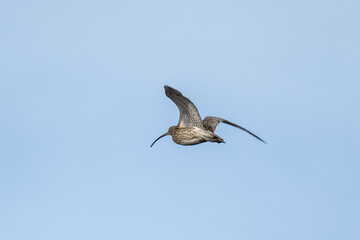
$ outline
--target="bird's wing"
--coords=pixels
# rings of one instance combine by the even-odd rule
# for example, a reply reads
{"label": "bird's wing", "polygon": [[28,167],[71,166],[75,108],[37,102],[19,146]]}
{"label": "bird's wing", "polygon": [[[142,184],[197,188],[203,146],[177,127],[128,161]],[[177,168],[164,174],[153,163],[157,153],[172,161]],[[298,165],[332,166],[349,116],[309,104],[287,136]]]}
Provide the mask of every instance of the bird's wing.
{"label": "bird's wing", "polygon": [[218,124],[221,122],[225,123],[238,128],[248,133],[256,138],[261,141],[265,143],[267,143],[266,142],[251,132],[244,128],[238,125],[221,118],[215,117],[207,117],[203,120],[203,124],[204,128],[213,132],[214,132]]}
{"label": "bird's wing", "polygon": [[203,128],[201,118],[199,113],[195,105],[179,91],[175,89],[165,85],[164,87],[166,96],[170,98],[177,106],[179,110],[180,114],[178,126],[181,127],[192,127],[196,126],[202,128]]}

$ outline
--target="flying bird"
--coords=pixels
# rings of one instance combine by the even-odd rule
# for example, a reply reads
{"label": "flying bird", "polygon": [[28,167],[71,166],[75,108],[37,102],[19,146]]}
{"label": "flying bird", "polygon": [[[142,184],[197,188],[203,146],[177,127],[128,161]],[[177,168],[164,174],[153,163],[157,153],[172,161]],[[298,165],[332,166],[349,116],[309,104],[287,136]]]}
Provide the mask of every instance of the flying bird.
{"label": "flying bird", "polygon": [[251,132],[244,128],[236,124],[226,120],[222,118],[209,116],[204,118],[202,121],[198,110],[194,104],[179,91],[166,85],[164,87],[166,96],[170,98],[177,106],[179,110],[180,114],[179,121],[176,126],[171,126],[167,132],[159,137],[152,143],[150,147],[152,147],[155,143],[157,141],[164,136],[171,135],[174,142],[181,145],[194,145],[199,144],[205,142],[210,142],[225,143],[223,139],[214,133],[215,130],[218,124],[222,122],[238,128],[248,133],[264,143],[266,142]]}

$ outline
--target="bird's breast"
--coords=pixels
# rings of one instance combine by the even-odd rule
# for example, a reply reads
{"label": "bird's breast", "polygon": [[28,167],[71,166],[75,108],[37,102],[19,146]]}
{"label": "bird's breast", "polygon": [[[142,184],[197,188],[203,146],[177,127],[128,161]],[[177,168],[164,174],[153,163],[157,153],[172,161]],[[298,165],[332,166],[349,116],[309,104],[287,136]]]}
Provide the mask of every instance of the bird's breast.
{"label": "bird's breast", "polygon": [[172,137],[173,141],[178,144],[183,145],[195,145],[201,143],[206,142],[209,134],[208,131],[205,130],[198,127],[179,127],[173,132]]}

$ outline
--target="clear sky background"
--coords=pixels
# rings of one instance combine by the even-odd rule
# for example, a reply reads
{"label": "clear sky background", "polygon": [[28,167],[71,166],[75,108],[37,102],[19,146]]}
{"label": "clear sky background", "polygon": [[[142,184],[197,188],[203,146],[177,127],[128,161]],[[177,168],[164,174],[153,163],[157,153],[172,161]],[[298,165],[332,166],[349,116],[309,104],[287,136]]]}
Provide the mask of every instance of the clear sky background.
{"label": "clear sky background", "polygon": [[[11,1],[1,0],[0,8],[0,239],[59,239],[134,239],[138,240],[223,239],[277,240],[360,239],[360,68],[360,4],[357,0],[247,1],[117,1],[113,0],[91,1]],[[202,117],[213,115],[225,118],[247,128],[267,141],[266,145],[242,131],[227,125],[219,125],[217,133],[227,144],[206,143],[187,148],[173,143],[170,137],[162,138],[150,149],[151,142],[178,122],[178,108],[164,94],[164,83],[178,89],[196,104]]]}

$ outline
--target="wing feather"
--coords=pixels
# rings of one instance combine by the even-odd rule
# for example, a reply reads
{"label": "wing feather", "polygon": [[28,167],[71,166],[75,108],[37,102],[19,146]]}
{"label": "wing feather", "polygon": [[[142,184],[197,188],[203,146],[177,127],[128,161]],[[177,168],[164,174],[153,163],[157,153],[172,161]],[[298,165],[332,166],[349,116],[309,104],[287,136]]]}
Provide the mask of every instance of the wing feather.
{"label": "wing feather", "polygon": [[194,126],[198,127],[203,128],[202,121],[199,113],[198,110],[194,104],[179,91],[175,89],[165,85],[164,87],[166,96],[170,98],[177,106],[179,110],[180,114],[178,126],[181,127],[194,127]]}
{"label": "wing feather", "polygon": [[222,122],[227,124],[238,128],[248,133],[256,138],[261,141],[265,143],[267,143],[259,137],[254,134],[248,130],[236,124],[221,118],[215,117],[207,117],[203,120],[203,124],[204,128],[213,132],[214,132],[218,124]]}

